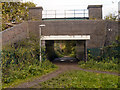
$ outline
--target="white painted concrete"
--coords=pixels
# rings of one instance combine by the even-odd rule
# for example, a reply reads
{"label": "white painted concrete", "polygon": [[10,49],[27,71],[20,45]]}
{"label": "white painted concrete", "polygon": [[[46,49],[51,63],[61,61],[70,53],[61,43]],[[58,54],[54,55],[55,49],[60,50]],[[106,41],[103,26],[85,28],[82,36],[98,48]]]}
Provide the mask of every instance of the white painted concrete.
{"label": "white painted concrete", "polygon": [[52,35],[48,36],[43,36],[42,35],[41,40],[90,40],[90,35]]}

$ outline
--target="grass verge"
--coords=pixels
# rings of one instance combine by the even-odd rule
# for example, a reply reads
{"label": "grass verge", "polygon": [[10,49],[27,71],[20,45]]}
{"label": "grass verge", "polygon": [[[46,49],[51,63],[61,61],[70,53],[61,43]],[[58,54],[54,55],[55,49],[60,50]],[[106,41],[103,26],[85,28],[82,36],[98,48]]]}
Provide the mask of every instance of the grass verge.
{"label": "grass verge", "polygon": [[78,63],[81,68],[87,69],[91,69],[95,70],[104,71],[114,72],[118,73],[119,72],[118,68],[118,64],[114,63],[112,62],[114,61],[105,62],[107,61],[100,61],[90,60],[86,62],[82,61],[81,61]]}
{"label": "grass verge", "polygon": [[[40,78],[42,76],[52,72],[58,69],[58,68],[55,64],[54,68],[44,69],[43,71],[36,75],[32,75],[32,74],[25,78],[21,79],[14,79],[14,81],[9,83],[5,83],[2,85],[2,89],[3,88],[15,87],[22,83],[29,82],[31,82],[38,78]],[[27,74],[27,71],[26,72]]]}
{"label": "grass verge", "polygon": [[31,88],[117,88],[118,86],[118,77],[117,75],[101,74],[89,72],[74,70],[73,71],[69,71],[62,74],[56,77],[44,82],[40,83],[38,83],[40,84]]}

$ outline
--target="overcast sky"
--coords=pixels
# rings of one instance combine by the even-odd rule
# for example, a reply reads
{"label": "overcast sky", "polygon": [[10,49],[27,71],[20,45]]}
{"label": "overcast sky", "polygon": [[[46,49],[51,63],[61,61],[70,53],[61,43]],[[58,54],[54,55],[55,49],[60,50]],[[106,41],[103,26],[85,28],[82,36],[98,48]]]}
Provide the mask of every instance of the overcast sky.
{"label": "overcast sky", "polygon": [[118,10],[118,3],[120,0],[23,0],[26,1],[31,1],[35,3],[36,4],[38,5],[36,6],[42,6],[44,10],[62,10],[77,9],[87,9],[87,6],[90,5],[103,5],[103,17],[110,14],[111,13],[117,14]]}

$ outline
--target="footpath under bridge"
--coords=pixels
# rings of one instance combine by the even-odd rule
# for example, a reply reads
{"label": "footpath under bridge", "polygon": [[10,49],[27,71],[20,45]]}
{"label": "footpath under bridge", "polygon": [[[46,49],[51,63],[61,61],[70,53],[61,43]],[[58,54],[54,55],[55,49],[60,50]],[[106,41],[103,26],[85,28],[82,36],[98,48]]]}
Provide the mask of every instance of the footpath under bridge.
{"label": "footpath under bridge", "polygon": [[41,46],[45,46],[46,48],[46,53],[48,53],[48,59],[51,60],[55,59],[54,56],[55,52],[54,51],[54,45],[55,41],[69,41],[67,40],[72,41],[74,41],[72,40],[77,41],[76,44],[76,50],[77,54],[76,52],[76,58],[80,60],[83,60],[83,58],[86,62],[87,56],[87,40],[90,40],[90,35],[51,35],[49,36],[41,36],[40,41],[40,49],[41,47]]}
{"label": "footpath under bridge", "polygon": [[[57,34],[59,35],[42,36],[41,37],[41,33],[42,29],[40,32],[41,39],[40,40],[40,46],[44,45],[46,47],[46,51],[49,55],[48,57],[50,60],[55,58],[53,58],[54,56],[54,42],[58,40],[60,41],[67,40],[75,40],[77,41],[76,46],[77,46],[76,49],[77,50],[76,53],[77,51],[76,58],[78,58],[80,60],[84,59],[85,61],[87,58],[86,59],[87,55],[87,47],[86,40],[89,40],[90,39],[90,35],[71,35],[67,34],[65,35],[61,35]],[[43,21],[48,20],[82,20],[89,19],[88,16],[88,10],[86,9],[75,9],[73,10],[43,10],[42,13],[42,19]],[[41,47],[40,50],[41,52]],[[52,52],[52,56],[51,54]],[[40,28],[41,30],[41,27]],[[80,49],[82,50],[79,50]],[[40,57],[41,59],[41,56]]]}
{"label": "footpath under bridge", "polygon": [[[117,22],[106,21],[102,20],[102,5],[88,5],[87,10],[83,9],[84,10],[67,10],[59,11],[55,10],[49,11],[50,10],[45,11],[42,7],[37,7],[29,8],[29,19],[32,20],[38,20],[36,21],[30,21],[28,22],[29,32],[31,32],[38,36],[39,37],[43,36],[44,37],[40,39],[41,43],[45,45],[47,53],[49,53],[50,57],[53,57],[54,51],[54,41],[57,40],[77,40],[77,42],[76,44],[78,48],[76,49],[77,51],[76,55],[81,61],[81,59],[85,59],[86,51],[87,51],[86,48],[91,49],[95,48],[99,48],[103,47],[106,40],[109,41],[114,41],[114,37],[117,35],[118,29],[117,30],[118,25]],[[38,26],[42,24],[46,25],[44,28]],[[41,29],[41,34],[39,34],[40,30],[40,27]],[[108,30],[112,30],[111,32]],[[111,37],[106,37],[109,36]],[[89,17],[88,15],[89,13]],[[90,36],[87,36],[88,35]],[[91,38],[88,38],[89,37]],[[109,42],[108,43],[109,45]]]}

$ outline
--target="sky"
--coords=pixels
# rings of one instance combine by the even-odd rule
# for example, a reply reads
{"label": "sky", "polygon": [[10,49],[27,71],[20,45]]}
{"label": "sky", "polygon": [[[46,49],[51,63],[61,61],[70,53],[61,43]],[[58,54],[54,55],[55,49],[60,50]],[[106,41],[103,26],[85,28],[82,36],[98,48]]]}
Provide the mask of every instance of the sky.
{"label": "sky", "polygon": [[110,14],[111,13],[117,15],[118,13],[118,3],[120,0],[22,0],[25,2],[30,1],[34,2],[37,6],[42,6],[44,10],[63,10],[78,9],[87,9],[87,6],[90,5],[103,5],[103,17]]}

